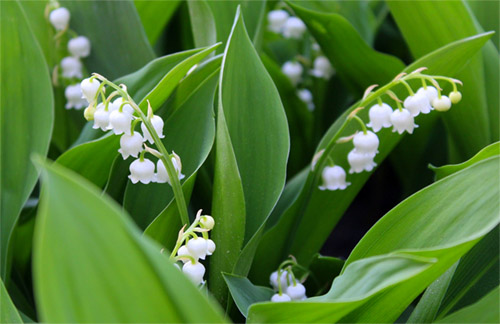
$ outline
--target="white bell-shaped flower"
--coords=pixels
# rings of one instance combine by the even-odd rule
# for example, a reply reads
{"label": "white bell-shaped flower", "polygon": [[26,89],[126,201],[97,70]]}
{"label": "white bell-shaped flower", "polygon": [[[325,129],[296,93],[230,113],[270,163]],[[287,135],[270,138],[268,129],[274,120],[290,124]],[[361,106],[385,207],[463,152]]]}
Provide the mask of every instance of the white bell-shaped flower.
{"label": "white bell-shaped flower", "polygon": [[[160,158],[157,163],[157,167],[156,182],[161,183],[167,183],[171,185],[170,179],[168,175],[168,173],[164,164],[162,160]],[[180,180],[182,180],[185,176],[185,175],[181,173],[182,164],[180,162],[180,158],[173,151],[174,157],[171,158],[172,164],[173,164],[179,179]]]}
{"label": "white bell-shaped flower", "polygon": [[378,152],[379,140],[376,134],[370,131],[367,131],[366,134],[362,131],[357,133],[353,138],[353,143],[355,148],[357,152],[361,154],[365,154],[371,156],[375,156]]}
{"label": "white bell-shaped flower", "polygon": [[[182,257],[182,256],[193,257],[194,259],[198,259],[191,255],[189,251],[185,245],[183,245],[178,249],[177,254],[177,256]],[[183,263],[190,262],[190,259],[188,258],[184,258],[186,259],[182,259],[182,261]]]}
{"label": "white bell-shaped flower", "polygon": [[82,80],[81,84],[81,90],[84,98],[90,103],[92,103],[96,99],[98,91],[100,86],[100,82],[96,79],[87,78],[87,79]]}
{"label": "white bell-shaped flower", "polygon": [[119,110],[115,110],[111,111],[109,119],[110,119],[110,126],[113,130],[114,134],[119,135],[124,133],[126,134],[130,134],[131,132],[131,123],[133,118],[132,115],[124,111],[120,112]]}
{"label": "white bell-shaped flower", "polygon": [[271,299],[272,302],[287,302],[291,301],[291,299],[288,295],[284,293],[280,295],[280,294],[277,293],[273,295]]}
{"label": "white bell-shaped flower", "polygon": [[[115,99],[110,106],[110,111],[119,110],[123,103],[123,98],[121,97],[116,99]],[[133,115],[134,111],[133,107],[129,104],[128,103],[123,105],[122,110],[123,111]]]}
{"label": "white bell-shaped flower", "polygon": [[131,175],[130,173],[129,177],[134,185],[135,184],[140,181],[142,183],[147,184],[151,182],[154,178],[154,170],[155,166],[153,162],[148,159],[140,160],[142,159],[137,159],[131,163],[129,168]]}
{"label": "white bell-shaped flower", "polygon": [[286,290],[286,294],[293,300],[302,300],[306,295],[306,289],[302,284],[297,282],[296,284],[292,284],[289,286],[288,286]]}
{"label": "white bell-shaped flower", "polygon": [[204,238],[196,237],[198,238],[193,238],[188,241],[186,245],[189,252],[195,259],[200,259],[204,260],[207,254],[207,242]]}
{"label": "white bell-shaped flower", "polygon": [[70,19],[70,13],[68,9],[63,7],[61,7],[51,11],[49,16],[49,20],[52,25],[57,31],[61,31],[67,29]]}
{"label": "white bell-shaped flower", "polygon": [[204,215],[200,217],[200,222],[204,228],[211,230],[212,230],[215,224],[214,218],[212,216],[208,215]]}
{"label": "white bell-shaped flower", "polygon": [[[281,284],[281,288],[284,292],[288,286],[289,282],[291,284],[293,280],[292,275],[291,273],[286,270],[282,270],[280,278]],[[270,276],[270,283],[274,290],[277,291],[279,290],[278,283],[278,271],[274,271]]]}
{"label": "white bell-shaped flower", "polygon": [[60,65],[62,70],[62,76],[65,78],[71,79],[72,78],[76,78],[81,79],[83,75],[82,72],[82,64],[78,58],[72,57],[66,57],[61,60],[61,61]]}
{"label": "white bell-shaped flower", "polygon": [[122,155],[123,159],[127,159],[130,156],[137,157],[140,152],[142,151],[143,147],[143,143],[144,141],[142,136],[139,132],[135,131],[132,135],[124,134],[120,137],[120,149],[117,151]]}
{"label": "white bell-shaped flower", "polygon": [[406,130],[409,134],[413,134],[414,128],[419,127],[414,123],[414,118],[410,112],[406,109],[401,109],[403,110],[395,109],[391,115],[391,122],[393,125],[393,132],[397,131],[400,135]]}
{"label": "white bell-shaped flower", "polygon": [[312,71],[309,73],[314,76],[320,78],[328,79],[333,75],[334,71],[334,70],[329,60],[324,56],[318,56],[314,61],[313,65],[314,67]]}
{"label": "white bell-shaped flower", "polygon": [[414,117],[420,114],[420,113],[427,114],[431,112],[432,108],[427,96],[425,94],[421,93],[419,95],[418,91],[416,94],[412,96],[408,96],[404,101],[404,106]]}
{"label": "white bell-shaped flower", "polygon": [[196,285],[202,284],[203,283],[203,279],[205,272],[205,268],[201,263],[197,262],[193,263],[191,262],[186,262],[183,266],[182,270],[185,275]]}
{"label": "white bell-shaped flower", "polygon": [[356,149],[352,149],[349,153],[347,157],[349,164],[351,168],[348,173],[359,173],[365,171],[371,172],[373,169],[377,164],[374,161],[374,156],[369,155],[361,153],[359,153]]}
{"label": "white bell-shaped flower", "polygon": [[370,108],[369,113],[369,117],[370,121],[367,126],[372,128],[374,132],[378,132],[383,128],[387,128],[392,126],[390,119],[390,117],[393,111],[389,105],[384,103],[380,104],[377,103]]}
{"label": "white bell-shaped flower", "polygon": [[71,54],[72,56],[80,58],[84,58],[88,56],[89,56],[91,49],[91,45],[90,41],[87,37],[83,36],[78,36],[76,37],[71,39],[68,43],[68,50]]}
{"label": "white bell-shaped flower", "polygon": [[73,84],[75,85],[70,85],[66,87],[65,91],[65,95],[67,102],[65,106],[66,109],[72,109],[70,108],[80,109],[88,106],[88,103],[86,99],[82,98],[82,93],[80,84]]}
{"label": "white bell-shaped flower", "polygon": [[442,112],[448,111],[451,107],[452,104],[450,98],[444,95],[442,95],[441,98],[437,98],[433,101],[433,105],[436,110]]}
{"label": "white bell-shaped flower", "polygon": [[[164,123],[163,119],[160,116],[154,115],[153,116],[150,120],[159,138],[164,138],[163,131]],[[141,129],[144,135],[145,140],[149,141],[152,144],[154,144],[154,140],[151,135],[146,126],[144,123],[141,123]]]}
{"label": "white bell-shaped flower", "polygon": [[291,81],[294,86],[295,86],[300,82],[302,78],[303,68],[301,64],[297,62],[288,61],[287,60],[282,67],[282,71]]}
{"label": "white bell-shaped flower", "polygon": [[101,103],[97,105],[96,110],[94,113],[94,123],[93,128],[95,129],[99,129],[99,128],[104,131],[106,131],[110,129],[110,112],[107,110],[105,110],[105,104]]}
{"label": "white bell-shaped flower", "polygon": [[298,97],[306,104],[308,109],[311,111],[312,111],[316,108],[315,107],[313,100],[313,96],[311,92],[307,89],[299,89],[297,92]]}
{"label": "white bell-shaped flower", "polygon": [[432,104],[433,100],[437,98],[438,96],[438,92],[436,88],[432,86],[426,86],[426,88],[422,87],[418,89],[417,94],[425,95],[428,99],[430,104]]}
{"label": "white bell-shaped flower", "polygon": [[449,97],[449,98],[451,101],[451,103],[456,104],[460,102],[462,98],[462,94],[458,91],[457,91],[450,92]]}
{"label": "white bell-shaped flower", "polygon": [[285,38],[300,39],[302,38],[306,30],[306,26],[303,22],[303,21],[296,17],[289,17],[284,24],[283,27],[282,33]]}
{"label": "white bell-shaped flower", "polygon": [[350,183],[346,183],[346,173],[343,168],[339,166],[335,166],[331,167],[328,166],[324,168],[322,173],[323,185],[318,187],[321,190],[344,190]]}
{"label": "white bell-shaped flower", "polygon": [[284,26],[284,25],[289,17],[289,15],[286,11],[282,10],[273,10],[268,13],[267,18],[269,24],[268,27],[269,30],[275,33],[281,33]]}
{"label": "white bell-shaped flower", "polygon": [[206,240],[207,246],[207,254],[208,256],[212,255],[216,248],[215,242],[213,240],[209,239]]}

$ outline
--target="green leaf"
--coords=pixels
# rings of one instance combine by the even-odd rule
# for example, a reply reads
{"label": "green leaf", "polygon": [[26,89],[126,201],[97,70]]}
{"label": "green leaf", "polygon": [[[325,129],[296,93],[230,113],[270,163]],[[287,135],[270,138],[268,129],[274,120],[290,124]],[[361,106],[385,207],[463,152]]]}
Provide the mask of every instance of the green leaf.
{"label": "green leaf", "polygon": [[1,35],[2,43],[9,46],[1,46],[0,55],[1,74],[0,79],[0,146],[0,229],[0,265],[0,273],[2,278],[7,278],[8,268],[8,246],[10,237],[22,207],[28,198],[38,178],[38,172],[30,162],[30,155],[34,153],[46,156],[48,150],[53,123],[53,109],[54,101],[52,91],[52,87],[47,65],[40,47],[27,22],[26,17],[18,1],[1,2]]}
{"label": "green leaf", "polygon": [[298,322],[309,323],[334,323],[340,321],[345,315],[367,303],[373,298],[381,295],[393,286],[409,280],[429,268],[435,260],[431,259],[396,253],[396,254],[373,257],[357,261],[348,266],[344,274],[336,278],[329,293],[323,296],[310,298],[303,302],[269,303],[256,304],[250,307],[248,323],[294,323]]}
{"label": "green leaf", "polygon": [[[105,196],[101,196],[99,190],[85,179],[58,165],[43,162],[42,197],[35,231],[34,276],[36,299],[41,320],[45,322],[220,322],[224,320],[215,304],[207,299],[160,251],[160,247],[141,235],[128,216],[122,213],[118,205]],[[63,194],[66,199],[59,199]]]}
{"label": "green leaf", "polygon": [[253,285],[247,278],[239,276],[223,273],[223,277],[226,282],[233,299],[241,313],[246,317],[248,316],[248,310],[251,305],[255,303],[260,302],[269,301],[274,294],[273,290],[267,287],[257,286]]}
{"label": "green leaf", "polygon": [[[371,173],[366,172],[350,175],[348,181],[352,183],[346,190],[330,192],[321,191],[316,188],[318,184],[313,181],[318,175],[308,167],[302,171],[308,173],[293,186],[300,189],[300,193],[296,194],[286,203],[278,205],[283,212],[278,215],[273,214],[271,220],[277,224],[267,231],[260,244],[250,277],[253,281],[259,284],[267,281],[267,276],[278,267],[282,260],[292,253],[297,258],[301,264],[307,265],[314,254],[318,252],[345,211],[369,177]],[[429,67],[429,74],[446,75],[453,74],[467,62],[472,54],[476,53],[492,35],[484,34],[452,43],[424,57],[407,67],[404,71],[409,72],[423,66]],[[375,160],[379,165],[403,137],[393,133],[388,128],[377,133],[380,141],[379,152]],[[330,128],[324,136],[316,151],[325,147],[339,129],[345,119],[355,106],[353,106],[344,113]],[[332,160],[348,170],[346,157],[352,146],[346,144],[336,145],[331,156]],[[359,129],[357,123],[350,123],[344,131],[343,136],[349,136]],[[424,125],[428,120],[429,114],[416,119],[417,124]],[[401,97],[405,94],[406,89],[396,88],[395,93]],[[368,120],[366,109],[358,114],[363,120]],[[270,250],[266,247],[271,245],[275,248]]]}
{"label": "green leaf", "polygon": [[302,19],[327,56],[339,75],[351,89],[358,93],[362,93],[369,86],[373,84],[383,84],[388,82],[404,68],[404,64],[397,58],[393,56],[375,51],[367,44],[347,19],[338,14],[318,12],[303,8],[292,3],[290,5],[298,17]]}
{"label": "green leaf", "polygon": [[[157,40],[177,9],[181,2],[180,0],[158,1],[154,1],[134,0],[134,3],[151,46],[155,44]],[[206,46],[215,43],[214,41],[212,43],[203,45]]]}
{"label": "green leaf", "polygon": [[441,167],[437,167],[430,165],[431,170],[435,172],[435,176],[436,180],[439,180],[454,173],[464,169],[480,161],[491,157],[500,154],[500,142],[496,142],[484,148],[475,155],[470,159],[462,163],[453,165],[446,165]]}
{"label": "green leaf", "polygon": [[[409,3],[397,1],[388,1],[389,8],[409,47],[414,57],[418,58],[453,41],[474,35],[480,32],[475,28],[473,17],[463,2],[429,1],[418,1]],[[446,125],[452,142],[460,160],[468,158],[483,147],[491,142],[491,131],[489,122],[483,65],[481,54],[472,57],[467,67],[463,68],[460,72],[450,75],[459,79],[465,84],[462,89],[463,99],[453,110],[442,116]],[[474,132],[475,136],[469,136],[470,132]],[[446,91],[451,89],[447,86]]]}
{"label": "green leaf", "polygon": [[61,5],[69,9],[71,15],[70,28],[74,29],[78,34],[88,37],[92,43],[91,55],[83,61],[89,72],[96,72],[110,79],[114,79],[137,70],[153,59],[155,56],[146,36],[133,2],[129,0],[119,1],[105,1],[91,0],[87,1],[71,0],[62,0]]}
{"label": "green leaf", "polygon": [[187,2],[189,13],[190,20],[191,24],[191,28],[193,32],[194,43],[196,47],[206,46],[214,43],[217,41],[216,26],[216,22],[211,9],[207,1],[203,0],[195,0],[197,1],[188,0]]}
{"label": "green leaf", "polygon": [[0,280],[0,323],[23,323],[23,322],[7,291],[2,280]]}
{"label": "green leaf", "polygon": [[438,323],[500,323],[500,314],[498,305],[500,298],[500,290],[497,286],[493,291],[476,303],[472,305],[462,309],[452,314],[437,322]]}
{"label": "green leaf", "polygon": [[325,288],[328,289],[331,285],[332,281],[339,275],[342,269],[345,261],[334,257],[324,256],[317,254],[313,259],[309,267],[310,275],[309,273],[308,279],[305,283],[308,292],[312,290],[318,294],[322,292]]}

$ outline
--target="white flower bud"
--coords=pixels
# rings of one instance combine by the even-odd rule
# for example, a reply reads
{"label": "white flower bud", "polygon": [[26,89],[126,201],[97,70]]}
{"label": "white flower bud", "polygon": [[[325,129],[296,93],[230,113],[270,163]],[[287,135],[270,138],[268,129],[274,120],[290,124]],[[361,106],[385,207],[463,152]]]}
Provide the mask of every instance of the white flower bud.
{"label": "white flower bud", "polygon": [[154,174],[154,170],[155,166],[153,162],[148,159],[144,159],[142,162],[139,158],[133,162],[131,164],[129,168],[131,175],[130,173],[129,177],[134,185],[139,181],[145,184],[149,183],[153,180]]}
{"label": "white flower bud", "polygon": [[436,110],[442,112],[448,111],[451,107],[451,100],[446,96],[442,95],[441,98],[437,98],[433,101],[433,105]]}
{"label": "white flower bud", "polygon": [[84,117],[87,121],[91,121],[94,120],[94,115],[96,110],[95,105],[91,104],[84,110]]}
{"label": "white flower bud", "polygon": [[271,299],[272,302],[286,302],[291,301],[291,299],[288,295],[284,293],[281,295],[277,294],[273,295]]}
{"label": "white flower bud", "polygon": [[436,88],[432,86],[428,86],[425,88],[422,87],[418,89],[417,94],[421,94],[425,95],[428,99],[430,104],[432,104],[433,100],[437,98],[438,96],[438,92]]}
{"label": "white flower bud", "polygon": [[71,54],[72,56],[80,58],[84,58],[90,55],[91,46],[90,42],[88,38],[84,36],[77,36],[79,37],[72,38],[68,43],[68,50]]}
{"label": "white flower bud", "polygon": [[198,285],[203,283],[203,277],[205,273],[205,268],[201,263],[197,262],[194,263],[190,262],[186,262],[183,266],[182,270],[195,285]]}
{"label": "white flower bud", "polygon": [[63,7],[60,7],[50,12],[49,19],[50,22],[57,31],[61,31],[67,29],[69,23],[70,17],[70,13],[68,9]]}
{"label": "white flower bud", "polygon": [[298,97],[306,104],[308,109],[311,111],[312,111],[315,109],[315,105],[314,105],[312,93],[307,89],[299,89],[297,92]]}
{"label": "white flower bud", "polygon": [[314,61],[314,66],[313,70],[309,73],[314,76],[320,78],[328,79],[333,75],[334,71],[334,70],[328,59],[324,56],[318,56]]}
{"label": "white flower bud", "polygon": [[201,223],[203,227],[210,230],[213,229],[215,223],[214,218],[208,215],[202,215],[200,219],[200,223]]}
{"label": "white flower bud", "polygon": [[306,296],[306,290],[304,286],[300,283],[297,282],[295,285],[290,285],[286,290],[286,294],[293,300],[302,300],[302,298]]}
{"label": "white flower bud", "polygon": [[360,153],[355,149],[354,149],[349,152],[347,159],[351,167],[349,173],[359,173],[364,171],[368,171],[368,172],[372,171],[376,164],[373,160],[374,157],[370,155]]}
{"label": "white flower bud", "polygon": [[[163,131],[164,123],[162,118],[156,115],[153,115],[153,116],[150,120],[159,138],[164,138]],[[144,137],[144,138],[152,144],[154,144],[154,140],[148,130],[145,124],[141,122],[141,130],[143,131]]]}
{"label": "white flower bud", "polygon": [[104,109],[105,107],[103,103],[101,103],[97,105],[96,110],[94,114],[94,123],[93,128],[96,129],[100,128],[101,130],[106,131],[110,129],[110,112]]}
{"label": "white flower bud", "polygon": [[69,79],[74,78],[78,78],[78,79],[82,78],[82,64],[78,58],[70,57],[66,57],[61,60],[61,61],[60,65],[62,70],[62,76]]}
{"label": "white flower bud", "polygon": [[109,121],[110,119],[110,126],[113,130],[114,134],[119,135],[123,133],[128,134],[130,134],[131,130],[131,123],[133,118],[132,115],[126,112],[125,111],[121,112],[119,110],[115,110],[110,113]]}
{"label": "white flower bud", "polygon": [[84,98],[90,103],[92,103],[96,99],[98,91],[100,86],[100,82],[96,79],[92,79],[88,78],[81,81],[81,88],[83,95]]}
{"label": "white flower bud", "polygon": [[283,36],[286,38],[301,39],[303,35],[306,30],[306,26],[303,22],[303,21],[296,17],[289,17],[286,21],[283,26]]}
{"label": "white flower bud", "polygon": [[324,168],[322,173],[323,185],[318,188],[321,190],[339,190],[337,189],[344,190],[350,183],[346,183],[346,174],[343,168],[339,166],[328,167],[328,166]]}
{"label": "white flower bud", "polygon": [[378,152],[379,140],[376,134],[370,131],[366,131],[366,135],[363,131],[356,133],[353,139],[353,143],[355,148],[357,152],[361,154],[365,154],[371,156],[375,156]]}
{"label": "white flower bud", "polygon": [[189,240],[186,245],[189,252],[195,259],[200,259],[204,260],[207,253],[207,243],[205,239],[198,237]]}
{"label": "white flower bud", "polygon": [[275,33],[281,33],[282,30],[284,25],[289,17],[289,15],[286,11],[282,10],[273,10],[268,13],[267,18],[269,24],[268,27],[269,30]]}
{"label": "white flower bud", "polygon": [[414,118],[410,112],[406,109],[401,109],[403,110],[395,109],[391,115],[391,122],[393,125],[393,132],[397,131],[400,135],[406,130],[409,134],[413,134],[414,128],[419,127],[414,123]]}
{"label": "white flower bud", "polygon": [[449,94],[449,98],[451,101],[451,103],[456,104],[460,102],[462,98],[462,94],[458,91],[454,91]]}
{"label": "white flower bud", "polygon": [[209,239],[206,240],[207,246],[207,255],[212,255],[216,248],[215,242],[213,240]]}
{"label": "white flower bud", "polygon": [[130,135],[126,134],[123,134],[120,139],[120,149],[117,151],[122,154],[123,159],[127,159],[130,156],[137,157],[140,152],[142,151],[143,147],[143,139],[142,135],[138,132],[134,130],[134,133]]}
{"label": "white flower bud", "polygon": [[[187,256],[195,258],[193,259],[198,259],[194,257],[189,253],[189,251],[185,245],[184,245],[180,247],[177,252],[177,256],[181,257],[183,256]],[[182,259],[182,261],[183,263],[190,262],[189,258],[185,258],[187,259]]]}
{"label": "white flower bud", "polygon": [[[282,291],[286,291],[287,288],[289,283],[291,284],[293,279],[292,274],[285,270],[281,272],[280,280],[281,282],[281,287]],[[277,291],[279,290],[278,283],[278,271],[274,271],[270,276],[270,283],[274,290]]]}
{"label": "white flower bud", "polygon": [[420,114],[420,113],[427,114],[432,110],[432,108],[429,101],[427,96],[421,92],[419,95],[418,91],[414,96],[408,96],[404,101],[404,106],[414,117]]}
{"label": "white flower bud", "polygon": [[[167,170],[162,160],[160,158],[157,163],[157,167],[156,182],[161,183],[167,183],[171,185],[170,178],[169,178]],[[185,177],[185,175],[181,173],[181,169],[182,165],[180,163],[180,157],[178,161],[175,156],[177,155],[173,152],[174,156],[171,159],[173,165],[176,172],[180,181],[181,180]]]}
{"label": "white flower bud", "polygon": [[288,61],[287,60],[282,67],[282,71],[291,81],[294,86],[295,86],[300,82],[302,78],[303,68],[301,64],[297,62]]}
{"label": "white flower bud", "polygon": [[[111,105],[110,106],[110,111],[119,110],[123,102],[123,98],[121,97],[113,101]],[[128,103],[124,105],[123,104],[122,111],[130,114],[133,115],[134,111],[133,107],[129,104]]]}
{"label": "white flower bud", "polygon": [[391,120],[390,122],[390,117],[393,111],[391,107],[387,104],[383,103],[381,104],[376,104],[371,107],[369,111],[369,115],[370,121],[367,126],[372,128],[374,132],[378,132],[383,128],[391,127],[392,125]]}
{"label": "white flower bud", "polygon": [[66,87],[65,91],[65,95],[67,102],[65,106],[66,109],[72,109],[70,108],[80,109],[84,107],[88,106],[88,104],[87,100],[82,98],[82,93],[80,84],[73,84],[75,85],[70,85]]}

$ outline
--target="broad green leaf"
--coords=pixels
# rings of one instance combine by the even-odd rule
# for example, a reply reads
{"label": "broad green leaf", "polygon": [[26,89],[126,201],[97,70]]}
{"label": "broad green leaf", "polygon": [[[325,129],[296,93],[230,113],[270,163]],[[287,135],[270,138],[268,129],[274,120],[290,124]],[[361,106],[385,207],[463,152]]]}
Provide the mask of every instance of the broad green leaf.
{"label": "broad green leaf", "polygon": [[[468,0],[467,4],[473,12],[478,21],[484,30],[493,30],[498,34],[500,31],[500,24],[498,18],[498,13],[500,9],[500,3],[496,1],[482,1]],[[492,41],[495,45],[498,50],[499,46],[499,41],[498,36],[496,39],[492,39]]]}
{"label": "broad green leaf", "polygon": [[334,257],[324,256],[317,254],[313,259],[310,264],[309,269],[310,273],[306,282],[305,283],[308,292],[317,292],[317,294],[322,293],[325,288],[328,289],[331,285],[332,281],[339,275],[342,269],[345,261]]}
{"label": "broad green leaf", "polygon": [[[409,47],[414,57],[418,58],[453,41],[474,35],[478,33],[471,14],[463,2],[431,1],[416,1],[410,2],[388,1],[389,8]],[[461,91],[464,99],[451,111],[443,117],[449,133],[453,146],[461,160],[471,157],[476,152],[491,142],[491,132],[488,113],[482,55],[478,54],[472,57],[468,66],[452,76],[458,78],[465,84]],[[474,132],[474,136],[469,136],[470,132]],[[444,88],[449,91],[449,87]]]}
{"label": "broad green leaf", "polygon": [[475,155],[470,159],[462,163],[453,165],[446,165],[441,167],[437,167],[431,166],[430,167],[435,173],[436,180],[439,180],[449,175],[459,171],[468,167],[480,161],[491,157],[500,154],[500,142],[496,142],[484,148]]}
{"label": "broad green leaf", "polygon": [[160,247],[143,237],[140,232],[114,202],[105,196],[101,196],[99,189],[80,176],[56,164],[40,163],[43,167],[42,195],[35,232],[34,279],[37,304],[41,320],[45,322],[220,322],[224,321],[215,305],[188,280],[160,251]]}
{"label": "broad green leaf", "polygon": [[500,298],[500,291],[498,287],[479,301],[472,305],[462,309],[448,316],[437,322],[438,323],[500,323],[500,308],[498,307]]}
{"label": "broad green leaf", "polygon": [[230,274],[224,273],[223,276],[226,282],[232,297],[241,313],[246,317],[248,316],[248,310],[251,305],[258,302],[264,302],[270,300],[274,293],[272,289],[267,287],[257,286],[253,285],[247,278]]}
{"label": "broad green leaf", "polygon": [[194,43],[196,47],[207,46],[216,42],[217,40],[216,22],[211,9],[207,1],[201,0],[188,0],[187,3],[189,11],[190,22],[192,27],[191,28],[193,32]]}
{"label": "broad green leaf", "polygon": [[149,43],[132,0],[116,1],[105,1],[91,0],[87,1],[71,0],[62,0],[61,5],[69,9],[71,16],[70,27],[79,34],[88,37],[92,43],[91,55],[83,61],[89,72],[96,72],[110,79],[114,79],[139,69],[155,57],[154,53]]}
{"label": "broad green leaf", "polygon": [[0,323],[23,323],[23,322],[7,291],[2,280],[0,280]]}
{"label": "broad green leaf", "polygon": [[[171,18],[177,9],[181,2],[180,0],[159,1],[143,0],[134,0],[134,3],[142,23],[144,30],[151,45],[154,45]],[[212,42],[211,44],[205,44],[204,46],[210,45],[216,42]]]}
{"label": "broad green leaf", "polygon": [[[208,48],[198,50],[193,56],[191,51],[171,55],[164,57],[152,62],[133,74],[119,79],[131,88],[131,94],[138,103],[140,108],[144,110],[147,108],[147,99],[151,102],[153,109],[159,109],[193,65],[197,64],[211,52],[217,45]],[[76,146],[58,158],[57,162],[73,170],[82,175],[101,188],[106,183],[114,158],[118,155],[119,141],[119,137],[107,134],[103,138]],[[153,78],[159,79],[158,83],[154,83],[144,82],[145,88],[137,87],[144,81]],[[144,94],[144,97],[139,97],[133,92]],[[88,165],[88,161],[93,161],[92,166]],[[106,152],[100,152],[105,148]]]}
{"label": "broad green leaf", "polygon": [[9,44],[0,48],[0,64],[1,68],[0,87],[0,201],[0,274],[3,279],[7,278],[8,268],[8,247],[10,236],[15,225],[22,207],[28,198],[38,178],[38,173],[30,161],[30,155],[36,153],[45,156],[48,150],[53,123],[53,108],[54,102],[51,83],[47,65],[40,47],[28,24],[27,19],[20,4],[16,1],[1,1],[1,34],[2,44]]}
{"label": "broad green leaf", "polygon": [[375,51],[365,42],[356,30],[347,19],[338,14],[332,13],[326,13],[309,10],[291,3],[290,5],[298,17],[302,19],[329,59],[339,75],[350,88],[358,94],[363,92],[365,88],[373,84],[383,84],[389,81],[404,68],[404,64],[397,58],[393,56]]}
{"label": "broad green leaf", "polygon": [[[307,264],[313,255],[319,251],[342,215],[367,180],[371,173],[351,174],[348,181],[352,183],[346,190],[330,192],[321,191],[317,189],[319,182],[317,171],[312,173],[309,166],[302,172],[308,172],[301,182],[293,184],[301,191],[286,203],[278,204],[284,212],[280,215],[273,214],[271,221],[277,222],[275,226],[266,232],[262,240],[255,258],[250,278],[255,282],[260,284],[266,281],[269,274],[274,271],[284,258],[291,254],[298,258],[301,264]],[[430,74],[445,75],[451,75],[467,63],[471,55],[477,52],[491,36],[491,34],[483,34],[452,43],[424,57],[407,67],[404,71],[409,72],[423,66],[428,67]],[[374,160],[379,165],[401,139],[399,135],[392,133],[388,128],[377,133],[380,140],[379,153]],[[353,146],[349,144],[336,145],[331,156],[332,160],[346,169],[350,168],[345,158]],[[338,130],[354,107],[351,107],[333,124],[323,138],[316,151],[323,149]],[[348,136],[354,133],[360,127],[355,123],[351,123],[345,129],[341,136]],[[395,88],[396,94],[401,97],[407,93],[403,88]],[[425,125],[426,116],[416,118],[416,124]],[[358,114],[363,120],[368,121],[367,112],[365,109]],[[275,248],[270,250],[266,247],[271,245]]]}
{"label": "broad green leaf", "polygon": [[435,260],[403,254],[395,254],[368,258],[353,262],[342,275],[336,278],[330,290],[326,295],[310,298],[302,302],[270,303],[256,304],[250,307],[248,322],[253,323],[334,323],[339,321],[347,314],[364,304],[369,303],[371,299],[381,295],[393,286],[409,280],[429,268]]}

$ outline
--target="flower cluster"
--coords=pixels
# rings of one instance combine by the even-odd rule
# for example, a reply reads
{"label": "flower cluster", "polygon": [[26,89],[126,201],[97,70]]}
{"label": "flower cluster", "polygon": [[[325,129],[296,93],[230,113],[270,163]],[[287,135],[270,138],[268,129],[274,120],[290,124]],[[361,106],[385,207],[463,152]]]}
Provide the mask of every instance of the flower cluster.
{"label": "flower cluster", "polygon": [[[392,127],[392,131],[402,135],[405,131],[411,135],[416,127],[414,118],[420,114],[427,114],[434,110],[442,112],[449,110],[452,104],[458,103],[462,97],[461,93],[457,90],[457,84],[461,84],[460,80],[439,76],[430,76],[420,73],[426,68],[421,68],[409,74],[403,73],[399,75],[389,84],[372,93],[372,90],[377,86],[372,86],[367,89],[359,107],[350,114],[346,121],[355,120],[360,124],[361,130],[350,136],[339,139],[338,143],[352,142],[354,148],[347,154],[347,160],[350,166],[349,173],[360,173],[364,171],[371,172],[377,164],[373,161],[377,153],[380,142],[376,133],[383,129]],[[330,159],[330,165],[323,168],[322,175],[323,184],[319,186],[319,190],[344,190],[349,184],[346,180],[346,173],[342,167],[334,164]],[[397,85],[402,85],[406,88],[408,95],[403,102],[390,89]],[[454,90],[447,96],[442,94],[441,89],[437,80],[444,80],[452,84]],[[365,104],[370,104],[373,100],[377,102],[370,107],[368,114],[369,120],[367,124],[356,114],[363,109]],[[409,84],[408,80],[418,80],[422,81],[422,86],[416,92]],[[382,101],[382,95],[386,95],[397,105],[395,110],[389,104]],[[312,169],[317,164],[323,154],[323,150],[313,158]],[[427,82],[433,84],[428,86]],[[366,128],[371,127],[371,131]]]}
{"label": "flower cluster", "polygon": [[306,292],[306,288],[295,275],[292,269],[295,266],[299,266],[293,256],[291,259],[285,261],[279,266],[278,270],[273,272],[270,276],[270,283],[273,289],[276,293],[272,296],[271,301],[274,302],[278,302],[299,301],[307,299]]}
{"label": "flower cluster", "polygon": [[[216,248],[215,244],[209,237],[208,232],[213,229],[215,222],[212,216],[206,215],[201,215],[202,210],[199,210],[193,224],[185,231],[181,229],[176,245],[172,252],[171,258],[175,261],[183,262],[182,271],[196,286],[204,283],[205,266],[198,260],[205,260],[206,256],[209,256],[213,254]],[[197,236],[200,232],[202,236]]]}
{"label": "flower cluster", "polygon": [[67,56],[61,59],[59,66],[61,70],[60,76],[67,85],[65,89],[65,95],[67,102],[65,106],[66,109],[80,109],[88,105],[87,100],[83,97],[79,81],[83,78],[83,66],[81,59],[90,56],[91,44],[87,37],[78,35],[73,31],[69,30],[69,23],[71,15],[68,9],[64,7],[59,7],[58,3],[52,4],[57,7],[50,12],[49,17],[49,21],[57,32],[56,38],[60,38],[66,32],[73,34],[67,43]]}
{"label": "flower cluster", "polygon": [[[90,104],[84,111],[85,119],[94,121],[93,128],[112,132],[117,135],[121,135],[119,152],[125,160],[130,156],[137,158],[130,165],[130,180],[135,184],[139,182],[146,184],[153,182],[162,183],[168,183],[172,185],[166,165],[164,160],[169,159],[179,180],[183,179],[181,158],[174,152],[170,154],[165,154],[146,146],[145,141],[162,147],[161,151],[166,152],[160,139],[164,137],[163,133],[164,121],[160,116],[154,115],[148,100],[148,113],[146,117],[128,94],[124,85],[120,88],[101,76],[95,75],[93,77],[85,79],[81,82],[81,88],[83,95]],[[150,159],[145,158],[146,151],[159,159],[155,165]],[[105,84],[115,89],[107,98],[105,95]],[[140,123],[142,134],[134,128]],[[134,116],[135,112],[139,117]]]}

